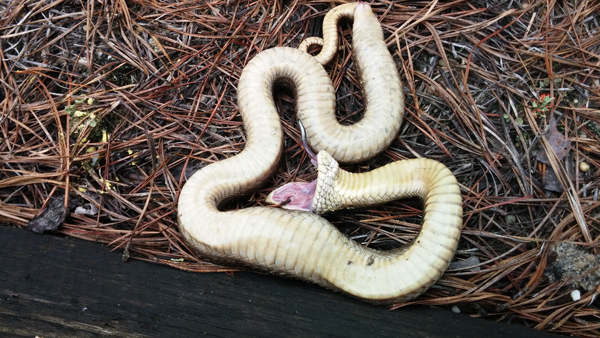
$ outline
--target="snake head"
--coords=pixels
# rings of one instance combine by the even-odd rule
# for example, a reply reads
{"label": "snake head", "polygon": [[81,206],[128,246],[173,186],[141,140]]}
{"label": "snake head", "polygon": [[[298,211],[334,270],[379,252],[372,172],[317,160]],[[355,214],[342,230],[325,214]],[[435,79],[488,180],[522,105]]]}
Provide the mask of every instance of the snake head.
{"label": "snake head", "polygon": [[320,151],[317,157],[318,161],[318,179],[311,182],[292,182],[274,190],[267,197],[265,201],[270,204],[279,205],[285,209],[313,212],[319,214],[331,211],[336,210],[335,203],[331,203],[335,200],[335,181],[339,174],[339,164],[325,151]]}
{"label": "snake head", "polygon": [[337,189],[337,181],[342,170],[339,168],[339,164],[330,154],[325,151],[320,151],[317,157],[318,159],[318,171],[317,182],[312,200],[311,209],[312,212],[318,214],[323,214],[329,212],[334,211],[339,209],[339,197]]}

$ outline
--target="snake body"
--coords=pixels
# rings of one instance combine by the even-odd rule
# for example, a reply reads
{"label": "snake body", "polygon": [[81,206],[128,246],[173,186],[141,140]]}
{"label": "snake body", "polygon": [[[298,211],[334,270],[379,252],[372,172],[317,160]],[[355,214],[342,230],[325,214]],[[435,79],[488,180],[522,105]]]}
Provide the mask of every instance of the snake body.
{"label": "snake body", "polygon": [[[321,50],[318,55],[315,56],[316,61],[323,65],[328,64],[336,54],[338,49],[337,26],[339,21],[344,18],[353,19],[355,9],[358,3],[350,3],[348,4],[340,5],[330,10],[327,14],[322,27],[323,38],[317,37],[309,37],[303,40],[297,49],[304,51],[308,51],[308,48],[312,45],[321,45]],[[375,43],[380,42],[376,39],[370,40]]]}
{"label": "snake body", "polygon": [[[376,303],[386,303],[410,300],[419,295],[439,279],[452,258],[459,239],[462,222],[462,202],[456,179],[445,166],[433,160],[419,159],[395,162],[367,173],[353,174],[340,169],[337,161],[348,162],[368,159],[386,148],[397,134],[403,113],[404,99],[395,65],[385,45],[380,25],[367,4],[355,5],[353,29],[353,52],[361,76],[366,107],[363,119],[353,126],[341,126],[334,117],[335,96],[331,81],[318,60],[302,50],[281,47],[265,50],[252,59],[243,70],[238,86],[238,104],[247,135],[245,149],[234,157],[206,166],[193,175],[184,186],[179,197],[178,214],[180,230],[187,243],[204,258],[221,263],[239,264],[259,270],[299,278]],[[283,132],[272,94],[273,88],[281,84],[292,87],[296,96],[298,116],[306,127],[307,136],[312,147],[319,150],[317,183],[312,205],[315,212],[335,210],[341,207],[374,205],[393,199],[416,196],[423,199],[425,206],[422,231],[409,247],[383,252],[364,247],[346,237],[328,221],[314,213],[263,207],[255,207],[232,211],[221,211],[218,207],[224,200],[245,194],[265,182],[276,168],[282,150]]]}
{"label": "snake body", "polygon": [[[322,65],[331,60],[338,48],[336,30],[337,22],[343,17],[353,17],[353,54],[356,69],[361,80],[365,109],[363,119],[352,125],[341,125],[335,117],[335,95],[333,91],[321,92],[322,105],[320,113],[298,109],[298,117],[305,127],[309,145],[313,148],[326,151],[338,161],[345,163],[365,161],[386,149],[398,133],[404,114],[404,94],[394,61],[387,48],[379,22],[367,4],[357,7],[357,2],[336,7],[326,15],[323,25],[323,49],[314,59]],[[297,102],[314,99],[310,96],[304,98],[297,94]],[[311,78],[303,78],[302,83],[310,82]],[[358,7],[360,15],[353,15]],[[331,96],[326,99],[326,94]],[[310,64],[306,64],[307,70]],[[328,76],[326,81],[330,82]]]}

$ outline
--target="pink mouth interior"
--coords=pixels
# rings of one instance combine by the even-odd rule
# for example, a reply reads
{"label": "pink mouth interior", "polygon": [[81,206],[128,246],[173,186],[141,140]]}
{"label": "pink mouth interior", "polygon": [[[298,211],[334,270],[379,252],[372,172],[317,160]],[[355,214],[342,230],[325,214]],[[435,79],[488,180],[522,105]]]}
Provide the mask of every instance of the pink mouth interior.
{"label": "pink mouth interior", "polygon": [[289,183],[273,191],[266,200],[270,203],[281,204],[282,208],[290,210],[311,211],[311,206],[316,187],[316,180],[308,183],[298,182]]}

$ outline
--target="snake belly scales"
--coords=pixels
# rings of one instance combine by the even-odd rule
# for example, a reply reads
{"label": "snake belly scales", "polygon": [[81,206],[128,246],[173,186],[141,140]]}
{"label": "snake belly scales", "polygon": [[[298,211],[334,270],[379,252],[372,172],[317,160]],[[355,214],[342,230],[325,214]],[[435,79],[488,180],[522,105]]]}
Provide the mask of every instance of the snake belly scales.
{"label": "snake belly scales", "polygon": [[[201,256],[213,262],[240,265],[265,272],[298,278],[375,303],[390,303],[408,301],[420,295],[439,279],[447,268],[456,250],[462,225],[462,201],[458,184],[451,171],[439,162],[423,158],[397,161],[366,173],[354,174],[340,169],[337,161],[345,163],[367,160],[385,149],[397,135],[404,113],[404,96],[396,67],[384,41],[381,26],[367,3],[352,3],[336,7],[326,15],[323,26],[324,40],[308,42],[324,44],[321,53],[315,57],[302,50],[284,47],[275,47],[261,52],[246,65],[239,80],[237,98],[247,139],[244,150],[235,156],[209,165],[192,175],[181,191],[178,207],[179,228],[186,242]],[[248,193],[267,181],[277,167],[283,145],[283,131],[273,97],[273,87],[284,84],[295,92],[297,116],[305,127],[309,145],[318,151],[318,175],[310,212],[264,207],[254,207],[231,211],[221,211],[218,206],[225,200]],[[360,245],[347,237],[317,213],[348,207],[362,207],[408,197],[418,197],[424,201],[423,223],[419,234],[410,245],[389,251],[379,251]],[[335,116],[335,93],[331,81],[323,67],[337,50],[337,21],[343,17],[353,18],[353,55],[360,78],[366,107],[363,119],[352,125],[340,125]]]}

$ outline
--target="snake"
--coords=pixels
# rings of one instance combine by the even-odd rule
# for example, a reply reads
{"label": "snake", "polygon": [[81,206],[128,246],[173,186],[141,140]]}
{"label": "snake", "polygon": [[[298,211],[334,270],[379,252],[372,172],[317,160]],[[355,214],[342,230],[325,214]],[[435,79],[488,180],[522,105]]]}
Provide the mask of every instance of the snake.
{"label": "snake", "polygon": [[[177,216],[180,233],[189,247],[205,260],[221,264],[246,267],[259,272],[297,278],[376,304],[385,304],[409,301],[419,296],[438,280],[446,270],[455,253],[462,226],[462,199],[456,178],[444,164],[431,159],[421,158],[396,161],[365,173],[351,173],[340,168],[340,164],[364,161],[384,151],[398,134],[404,113],[404,95],[395,63],[384,41],[381,25],[367,3],[352,3],[333,8],[324,18],[324,40],[313,40],[304,45],[322,44],[323,48],[318,58],[302,50],[289,47],[275,47],[263,50],[251,59],[243,69],[237,87],[238,106],[246,136],[245,148],[234,156],[205,166],[193,174],[184,185],[179,196]],[[411,243],[397,249],[382,251],[363,246],[345,235],[320,214],[344,208],[367,207],[410,196],[422,199],[424,206],[421,230]],[[316,150],[317,179],[312,183],[293,182],[275,190],[266,198],[269,203],[288,202],[282,208],[262,206],[222,211],[223,202],[246,195],[265,184],[277,169],[283,148],[283,131],[272,90],[280,86],[290,88],[294,93],[297,115],[306,131],[307,146]],[[352,125],[342,125],[335,119],[335,90],[323,66],[337,50],[336,24],[344,16],[352,19],[352,51],[360,81],[365,107],[363,119]]]}

